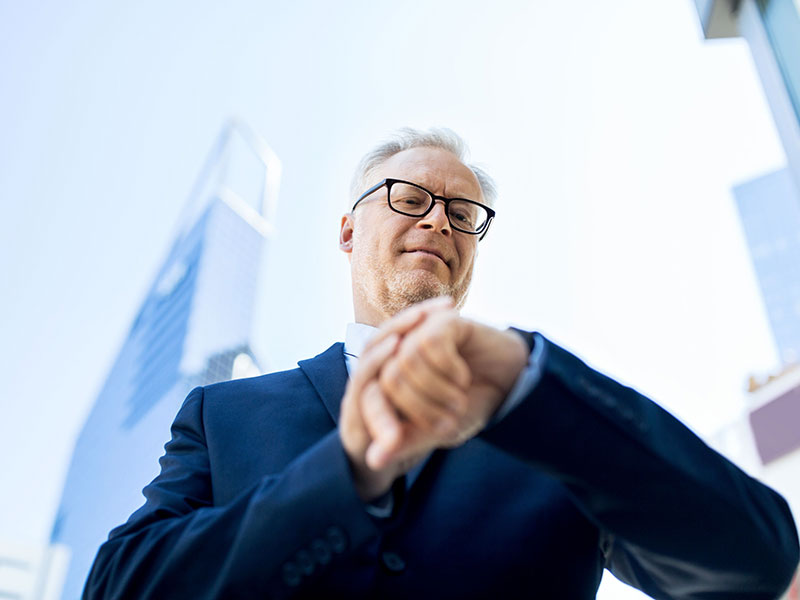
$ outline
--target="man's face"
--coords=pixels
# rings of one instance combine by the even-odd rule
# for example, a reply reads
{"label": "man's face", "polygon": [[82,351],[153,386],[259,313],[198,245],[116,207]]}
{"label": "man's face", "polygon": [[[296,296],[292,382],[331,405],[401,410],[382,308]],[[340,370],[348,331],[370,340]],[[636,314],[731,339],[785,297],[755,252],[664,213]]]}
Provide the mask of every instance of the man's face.
{"label": "man's face", "polygon": [[[387,189],[383,187],[362,201],[354,212],[343,217],[340,234],[340,247],[350,258],[356,318],[358,322],[376,325],[406,307],[428,298],[444,295],[451,295],[459,307],[464,303],[470,283],[479,236],[454,231],[448,221],[443,202],[437,201],[431,212],[421,219],[392,212],[387,202]],[[396,178],[419,184],[437,195],[484,201],[479,183],[473,172],[449,152],[437,148],[419,147],[400,152],[387,160],[373,173],[367,187],[386,178]]]}

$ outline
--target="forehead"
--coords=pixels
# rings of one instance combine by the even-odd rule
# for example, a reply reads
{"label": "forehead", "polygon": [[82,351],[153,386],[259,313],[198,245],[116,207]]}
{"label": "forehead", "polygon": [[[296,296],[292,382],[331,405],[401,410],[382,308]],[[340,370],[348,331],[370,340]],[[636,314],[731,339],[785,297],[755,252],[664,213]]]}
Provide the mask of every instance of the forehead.
{"label": "forehead", "polygon": [[375,183],[385,178],[403,179],[421,185],[436,194],[447,197],[461,197],[483,201],[480,185],[474,173],[453,154],[440,148],[416,147],[397,153],[378,166],[374,173],[373,178]]}

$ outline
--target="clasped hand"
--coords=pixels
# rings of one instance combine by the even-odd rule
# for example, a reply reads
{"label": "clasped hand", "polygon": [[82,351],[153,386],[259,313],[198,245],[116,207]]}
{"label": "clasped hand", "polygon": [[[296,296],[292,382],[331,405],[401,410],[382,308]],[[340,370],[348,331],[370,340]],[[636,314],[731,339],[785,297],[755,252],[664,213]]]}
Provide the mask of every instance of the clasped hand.
{"label": "clasped hand", "polygon": [[383,324],[360,356],[358,365],[350,379],[342,403],[340,435],[352,468],[357,490],[363,500],[370,501],[387,492],[396,478],[404,474],[434,449],[458,446],[481,431],[503,402],[527,361],[527,346],[520,336],[510,331],[503,331],[460,317],[449,298],[443,297],[422,302],[400,313]]}

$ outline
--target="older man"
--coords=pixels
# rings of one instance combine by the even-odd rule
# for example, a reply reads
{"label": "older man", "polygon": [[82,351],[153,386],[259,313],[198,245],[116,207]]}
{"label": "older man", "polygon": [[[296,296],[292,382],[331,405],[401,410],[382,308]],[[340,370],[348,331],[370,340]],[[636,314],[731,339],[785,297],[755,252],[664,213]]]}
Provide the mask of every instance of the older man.
{"label": "older man", "polygon": [[384,597],[589,599],[595,596],[604,567],[656,598],[775,598],[787,585],[799,557],[795,525],[784,500],[704,445],[696,436],[653,402],[601,375],[538,334],[499,330],[460,318],[479,243],[494,218],[492,184],[482,172],[465,164],[463,143],[450,131],[404,131],[366,156],[356,173],[353,210],[341,219],[340,246],[350,260],[356,323],[349,325],[346,340],[290,371],[194,389],[177,415],[158,477],[144,490],[147,501],[100,549],[85,590],[86,598],[183,598]]}

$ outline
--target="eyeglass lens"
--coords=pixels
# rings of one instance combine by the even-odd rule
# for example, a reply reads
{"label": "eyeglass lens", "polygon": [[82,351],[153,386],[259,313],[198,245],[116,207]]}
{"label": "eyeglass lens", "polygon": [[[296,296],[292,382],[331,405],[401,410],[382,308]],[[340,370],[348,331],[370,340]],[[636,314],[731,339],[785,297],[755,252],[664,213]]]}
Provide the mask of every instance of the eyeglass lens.
{"label": "eyeglass lens", "polygon": [[[389,194],[389,202],[393,209],[400,213],[412,216],[422,215],[427,211],[433,201],[432,196],[423,189],[398,181],[391,186]],[[468,232],[476,232],[480,230],[488,219],[488,212],[478,204],[460,200],[450,200],[447,212],[451,225],[456,229]]]}

